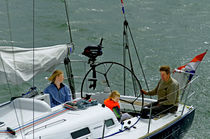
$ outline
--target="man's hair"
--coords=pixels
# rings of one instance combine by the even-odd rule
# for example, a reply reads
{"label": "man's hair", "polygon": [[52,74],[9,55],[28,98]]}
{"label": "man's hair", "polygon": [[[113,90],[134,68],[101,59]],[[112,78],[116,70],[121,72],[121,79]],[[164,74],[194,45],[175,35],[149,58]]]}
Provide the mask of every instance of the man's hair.
{"label": "man's hair", "polygon": [[160,67],[159,71],[164,71],[168,74],[170,74],[170,66],[164,65]]}

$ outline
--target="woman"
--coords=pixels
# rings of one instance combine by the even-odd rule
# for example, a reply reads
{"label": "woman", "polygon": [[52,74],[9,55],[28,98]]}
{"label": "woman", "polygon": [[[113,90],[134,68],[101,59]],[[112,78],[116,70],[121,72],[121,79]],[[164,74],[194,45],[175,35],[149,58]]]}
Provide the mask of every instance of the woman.
{"label": "woman", "polygon": [[113,111],[118,120],[119,121],[123,121],[130,118],[132,117],[127,113],[123,113],[123,115],[120,111],[119,98],[120,100],[120,93],[118,91],[114,90],[115,91],[112,91],[108,98],[105,100],[104,99],[104,104]]}
{"label": "woman", "polygon": [[52,75],[47,79],[50,81],[51,81],[51,83],[44,91],[45,94],[49,94],[50,98],[51,107],[53,107],[61,104],[71,100],[71,92],[69,88],[69,87],[64,84],[63,85],[64,76],[62,71],[60,70],[55,70]]}

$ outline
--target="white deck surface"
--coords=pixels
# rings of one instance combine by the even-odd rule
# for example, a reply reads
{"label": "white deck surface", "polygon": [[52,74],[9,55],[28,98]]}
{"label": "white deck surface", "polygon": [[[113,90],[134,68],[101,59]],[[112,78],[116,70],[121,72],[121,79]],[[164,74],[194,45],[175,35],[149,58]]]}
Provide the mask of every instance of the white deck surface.
{"label": "white deck surface", "polygon": [[[12,138],[19,139],[26,138],[28,139],[33,138],[33,126],[29,126],[32,124],[33,114],[35,122],[34,131],[34,135],[36,138],[47,139],[63,139],[72,138],[71,135],[72,132],[85,128],[89,128],[90,133],[85,136],[87,138],[97,138],[102,137],[103,128],[105,120],[112,119],[114,123],[112,126],[105,128],[105,132],[104,136],[108,136],[114,133],[119,132],[119,130],[124,130],[125,126],[130,127],[135,123],[135,127],[110,137],[114,139],[124,139],[133,138],[131,139],[139,138],[147,134],[148,128],[149,119],[140,119],[138,122],[138,117],[134,117],[130,119],[125,121],[123,126],[118,122],[115,116],[111,110],[106,107],[102,107],[100,103],[96,106],[91,106],[84,110],[78,110],[74,111],[70,110],[66,110],[62,105],[52,108],[50,108],[48,104],[44,102],[39,100],[35,100],[35,110],[34,112],[31,110],[32,106],[30,106],[30,102],[24,100],[20,100],[24,103],[24,102],[28,103],[24,107],[22,103],[18,103],[18,98],[13,105],[13,102],[0,108],[1,117],[0,120],[6,124],[0,128],[1,132],[6,131],[7,126],[16,131],[16,136],[11,135],[7,133],[0,133],[1,139],[7,139]],[[151,119],[150,133],[153,133],[172,123],[180,118],[181,116],[182,105],[180,105],[178,111],[174,114],[168,114],[158,119]],[[186,106],[184,113],[185,115],[189,110]],[[127,124],[129,120],[132,123]],[[15,104],[16,110],[13,109]],[[136,106],[137,108],[140,106]]]}

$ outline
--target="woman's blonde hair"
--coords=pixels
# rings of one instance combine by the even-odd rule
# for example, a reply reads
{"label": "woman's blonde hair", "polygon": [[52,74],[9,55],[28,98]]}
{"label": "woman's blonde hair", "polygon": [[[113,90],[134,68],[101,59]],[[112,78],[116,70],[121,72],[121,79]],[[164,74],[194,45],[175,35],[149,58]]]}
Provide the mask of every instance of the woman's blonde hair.
{"label": "woman's blonde hair", "polygon": [[62,74],[64,73],[60,70],[55,70],[52,74],[48,79],[50,81],[54,83],[57,76],[61,75]]}
{"label": "woman's blonde hair", "polygon": [[116,97],[116,96],[119,97],[120,97],[120,93],[118,91],[114,90],[113,90],[109,96],[109,99],[112,99]]}

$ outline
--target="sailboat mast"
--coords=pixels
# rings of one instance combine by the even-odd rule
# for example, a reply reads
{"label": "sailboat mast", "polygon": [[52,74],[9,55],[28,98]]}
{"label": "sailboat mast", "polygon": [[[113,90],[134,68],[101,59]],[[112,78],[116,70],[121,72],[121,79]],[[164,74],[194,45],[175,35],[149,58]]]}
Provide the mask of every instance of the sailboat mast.
{"label": "sailboat mast", "polygon": [[[71,89],[72,97],[74,100],[76,97],[75,86],[74,82],[74,78],[71,65],[71,62],[68,56],[69,56],[70,52],[69,48],[68,50],[68,53],[65,59],[64,58],[64,63],[67,76],[70,89]],[[65,9],[67,22],[68,30],[70,39],[70,43],[72,46],[74,51],[74,46],[72,37],[70,24],[67,5],[66,0],[64,0]]]}
{"label": "sailboat mast", "polygon": [[68,9],[67,5],[66,0],[64,0],[65,10],[67,22],[68,30],[70,41],[71,45],[72,43],[73,49],[74,51],[74,46],[71,32],[70,21],[68,13]]}

